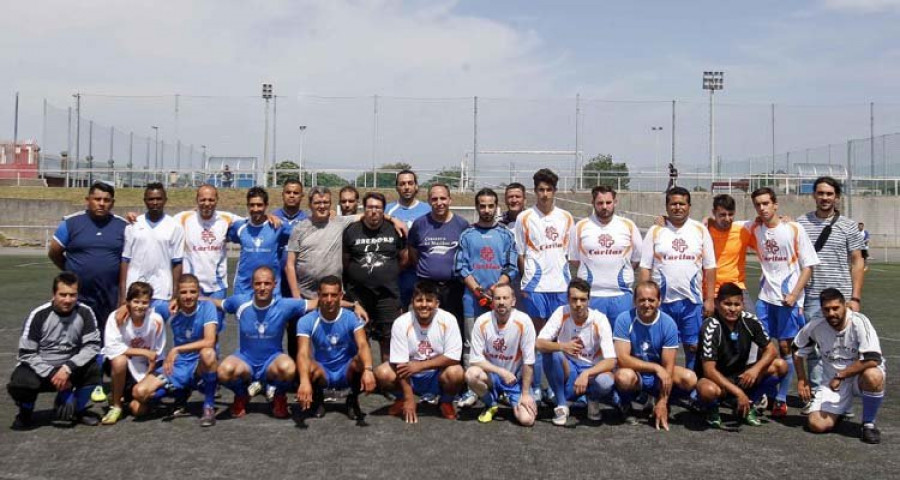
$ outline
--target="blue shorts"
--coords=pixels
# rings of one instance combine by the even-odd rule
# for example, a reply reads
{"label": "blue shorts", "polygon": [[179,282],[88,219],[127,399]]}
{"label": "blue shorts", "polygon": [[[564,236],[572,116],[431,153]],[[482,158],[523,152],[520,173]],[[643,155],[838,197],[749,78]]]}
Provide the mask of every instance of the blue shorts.
{"label": "blue shorts", "polygon": [[654,374],[639,373],[641,381],[640,384],[640,391],[645,392],[652,396],[657,397],[659,394],[659,378]]}
{"label": "blue shorts", "polygon": [[782,305],[774,305],[764,301],[758,300],[756,305],[757,315],[760,321],[765,328],[770,337],[780,340],[791,340],[798,334],[800,329],[805,325],[805,319],[801,314],[797,305],[790,307]]}
{"label": "blue shorts", "polygon": [[598,311],[604,314],[608,318],[611,328],[614,330],[616,320],[620,314],[633,308],[633,294],[629,292],[622,295],[610,297],[590,297],[590,308]]}
{"label": "blue shorts", "polygon": [[426,394],[441,395],[441,390],[439,380],[440,375],[443,371],[443,369],[433,369],[420,372],[412,376],[411,381],[414,394],[421,396]]}
{"label": "blue shorts", "polygon": [[345,389],[350,387],[348,376],[348,371],[352,362],[352,360],[337,369],[332,370],[321,364],[320,365],[325,375],[326,384],[327,388],[338,389]]}
{"label": "blue shorts", "polygon": [[167,322],[170,316],[169,305],[169,301],[157,299],[153,299],[151,302],[151,308],[163,318]]}
{"label": "blue shorts", "polygon": [[[216,291],[212,292],[201,292],[201,296],[213,299],[218,299],[222,300],[226,299],[226,289]],[[220,333],[224,331],[226,326],[225,321],[225,312],[221,309],[216,309],[218,321],[218,329],[217,333]],[[218,347],[218,341],[217,344]]]}
{"label": "blue shorts", "polygon": [[523,292],[522,306],[524,311],[533,318],[548,319],[557,308],[567,304],[567,296],[565,292]]}
{"label": "blue shorts", "polygon": [[197,388],[197,384],[198,378],[197,369],[199,365],[199,354],[192,358],[185,359],[184,357],[179,355],[176,359],[173,366],[173,371],[171,375],[165,375],[162,365],[156,369],[155,375],[164,381],[165,386],[176,390],[187,389],[192,390]]}
{"label": "blue shorts", "polygon": [[266,381],[266,373],[269,367],[278,356],[283,354],[283,352],[274,352],[262,363],[252,363],[249,358],[239,351],[232,354],[249,366],[251,371],[251,381]]}
{"label": "blue shorts", "polygon": [[491,387],[493,395],[495,399],[500,397],[500,395],[505,395],[512,407],[516,407],[519,403],[521,395],[521,378],[517,378],[516,384],[510,385],[506,385],[497,373],[489,373],[488,375],[491,381]]}
{"label": "blue shorts", "polygon": [[703,319],[703,308],[702,304],[693,303],[692,301],[686,299],[669,303],[665,303],[660,306],[660,310],[672,317],[678,328],[680,339],[682,344],[691,345],[697,345],[699,341],[699,333]]}

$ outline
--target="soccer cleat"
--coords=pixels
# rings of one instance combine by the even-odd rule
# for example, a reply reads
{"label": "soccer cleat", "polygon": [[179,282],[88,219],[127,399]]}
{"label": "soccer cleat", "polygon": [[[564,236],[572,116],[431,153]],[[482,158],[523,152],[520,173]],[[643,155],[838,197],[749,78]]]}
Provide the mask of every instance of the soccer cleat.
{"label": "soccer cleat", "polygon": [[274,401],[277,391],[276,387],[274,385],[270,385],[266,388],[266,392],[265,394],[267,401],[271,402]]}
{"label": "soccer cleat", "polygon": [[467,408],[472,406],[476,403],[478,399],[476,394],[472,390],[468,390],[456,399],[456,404],[458,408]]}
{"label": "soccer cleat", "polygon": [[201,427],[208,427],[216,425],[216,413],[214,407],[203,407],[203,414],[200,420]]}
{"label": "soccer cleat", "polygon": [[66,392],[61,392],[57,397],[55,403],[55,416],[56,420],[67,422],[72,421],[75,411],[75,397],[70,390]]}
{"label": "soccer cleat", "polygon": [[768,397],[764,394],[758,401],[753,404],[753,408],[760,414],[764,413],[764,412],[768,406]]}
{"label": "soccer cleat", "polygon": [[603,421],[602,420],[601,403],[598,401],[588,400],[587,405],[587,418],[592,421],[597,422]]}
{"label": "soccer cleat", "polygon": [[439,400],[438,396],[432,393],[426,393],[420,396],[420,402],[424,403],[433,404],[431,405],[437,404]]}
{"label": "soccer cleat", "polygon": [[250,398],[248,395],[235,395],[232,405],[230,409],[231,416],[234,418],[240,418],[246,416],[246,407],[249,402]]}
{"label": "soccer cleat", "polygon": [[393,403],[388,410],[388,414],[392,416],[398,416],[398,417],[403,415],[404,399],[396,399]]}
{"label": "soccer cleat", "polygon": [[488,423],[492,422],[494,416],[497,412],[499,408],[496,404],[485,408],[482,412],[477,418],[479,423]]}
{"label": "soccer cleat", "polygon": [[879,444],[881,439],[880,438],[880,430],[873,424],[864,424],[861,429],[861,438],[862,442],[869,444]]}
{"label": "soccer cleat", "polygon": [[540,388],[532,388],[532,397],[537,405],[541,405],[543,397],[542,396],[542,392]]}
{"label": "soccer cleat", "polygon": [[107,396],[102,386],[103,385],[99,385],[94,388],[91,394],[90,398],[92,402],[97,403],[105,402],[107,400]]}
{"label": "soccer cleat", "polygon": [[566,406],[560,406],[555,408],[554,409],[554,416],[552,420],[552,423],[557,426],[565,426],[568,420],[569,414],[569,408]]}
{"label": "soccer cleat", "polygon": [[457,412],[455,407],[452,402],[440,402],[439,407],[440,413],[443,418],[450,420],[457,420]]}
{"label": "soccer cleat", "polygon": [[84,411],[80,412],[76,412],[72,420],[73,425],[77,423],[87,426],[95,426],[99,425],[101,420],[98,415],[93,412],[89,411]]}
{"label": "soccer cleat", "polygon": [[776,402],[772,409],[771,416],[773,418],[782,418],[786,417],[788,412],[788,408],[786,402],[780,401],[776,401]]}
{"label": "soccer cleat", "polygon": [[[555,403],[556,395],[551,389],[547,388],[542,391],[541,399],[545,406],[552,408],[556,406],[556,401]],[[537,398],[535,402],[538,402]]]}
{"label": "soccer cleat", "polygon": [[248,395],[252,398],[256,396],[263,391],[263,387],[262,383],[258,381],[253,381],[247,388]]}
{"label": "soccer cleat", "polygon": [[710,409],[706,416],[706,423],[711,427],[719,429],[722,428],[722,421],[717,408],[713,409]]}
{"label": "soccer cleat", "polygon": [[122,408],[118,407],[111,407],[104,416],[101,421],[101,425],[113,425],[118,422],[121,417],[123,413]]}
{"label": "soccer cleat", "polygon": [[307,416],[311,416],[316,418],[320,418],[324,417],[326,412],[324,404],[324,393],[323,389],[319,388],[314,388],[313,395],[313,400],[309,410],[306,411]]}
{"label": "soccer cleat", "polygon": [[14,430],[19,430],[19,431],[32,429],[34,425],[32,416],[33,412],[32,410],[24,409],[20,409],[18,414],[17,414],[11,427]]}
{"label": "soccer cleat", "polygon": [[346,401],[347,415],[351,420],[355,420],[359,421],[364,417],[358,399],[358,395],[351,394],[346,397]]}
{"label": "soccer cleat", "polygon": [[634,426],[638,424],[637,418],[635,416],[630,402],[619,405],[617,409],[620,417],[623,423],[627,425]]}
{"label": "soccer cleat", "polygon": [[272,401],[272,413],[275,418],[284,419],[290,417],[290,413],[288,409],[287,400],[286,394],[282,393],[277,393],[274,397]]}
{"label": "soccer cleat", "polygon": [[809,415],[812,411],[814,401],[814,397],[811,397],[809,401],[803,404],[801,408],[800,413],[803,415]]}
{"label": "soccer cleat", "polygon": [[754,408],[750,408],[747,414],[743,419],[743,421],[746,425],[753,426],[761,426],[762,422],[760,421]]}

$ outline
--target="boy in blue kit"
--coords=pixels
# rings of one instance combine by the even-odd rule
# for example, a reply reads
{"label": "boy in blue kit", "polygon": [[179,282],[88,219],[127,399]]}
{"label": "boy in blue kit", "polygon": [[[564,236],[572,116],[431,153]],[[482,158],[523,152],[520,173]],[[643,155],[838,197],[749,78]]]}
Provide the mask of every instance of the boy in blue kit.
{"label": "boy in blue kit", "polygon": [[296,360],[300,381],[297,396],[301,408],[317,417],[324,416],[323,388],[351,388],[351,393],[347,398],[347,414],[352,419],[362,421],[363,417],[357,397],[362,390],[370,394],[376,387],[371,354],[365,331],[365,323],[350,311],[340,308],[343,295],[340,277],[326,276],[318,284],[318,298],[319,308],[302,317],[298,323],[297,332],[298,354]]}
{"label": "boy in blue kit", "polygon": [[132,414],[138,416],[145,413],[150,403],[162,397],[170,391],[175,391],[179,409],[192,389],[200,388],[204,396],[201,426],[215,426],[215,395],[217,383],[216,372],[217,364],[216,349],[218,322],[218,316],[214,305],[207,301],[199,301],[200,291],[199,280],[193,274],[184,274],[179,277],[176,293],[178,312],[169,318],[173,334],[173,346],[166,355],[163,366],[137,384],[133,390],[133,400],[130,405]]}
{"label": "boy in blue kit", "polygon": [[620,411],[627,423],[634,425],[636,421],[631,413],[631,402],[635,395],[643,391],[657,398],[653,413],[656,428],[668,430],[668,402],[674,388],[685,394],[693,390],[697,382],[694,372],[675,365],[679,339],[677,326],[672,318],[659,310],[661,299],[659,286],[653,281],[641,281],[635,289],[635,309],[621,313],[616,322],[613,338],[619,367],[615,374],[615,384],[620,397]]}
{"label": "boy in blue kit", "polygon": [[[228,231],[228,241],[240,244],[240,254],[237,265],[234,281],[234,295],[249,295],[253,294],[252,276],[256,269],[263,266],[269,267],[274,271],[281,272],[280,246],[286,244],[291,232],[290,227],[283,223],[277,227],[270,222],[266,213],[268,205],[268,193],[262,187],[251,187],[247,194],[247,203],[249,218],[233,223]],[[275,278],[276,291],[280,292],[280,286],[281,274]]]}

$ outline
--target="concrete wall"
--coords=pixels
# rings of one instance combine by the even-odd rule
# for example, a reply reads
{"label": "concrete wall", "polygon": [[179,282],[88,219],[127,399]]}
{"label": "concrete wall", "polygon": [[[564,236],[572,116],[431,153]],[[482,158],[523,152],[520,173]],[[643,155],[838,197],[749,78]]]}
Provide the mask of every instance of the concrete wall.
{"label": "concrete wall", "polygon": [[[81,205],[74,205],[66,201],[52,200],[37,200],[0,198],[0,233],[8,239],[19,241],[29,244],[38,244],[43,245],[52,235],[60,221],[65,216],[83,209]],[[115,212],[140,211],[140,207],[134,206],[117,206]],[[6,226],[29,226],[32,228],[10,228]]]}

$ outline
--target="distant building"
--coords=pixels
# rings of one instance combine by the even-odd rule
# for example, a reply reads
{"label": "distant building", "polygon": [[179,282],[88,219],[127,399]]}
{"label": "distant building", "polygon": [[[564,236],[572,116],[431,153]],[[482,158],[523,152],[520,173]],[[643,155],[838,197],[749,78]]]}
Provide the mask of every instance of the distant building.
{"label": "distant building", "polygon": [[13,143],[9,141],[0,142],[0,179],[37,179],[40,148],[35,140],[19,141],[15,147],[15,154],[13,154]]}

